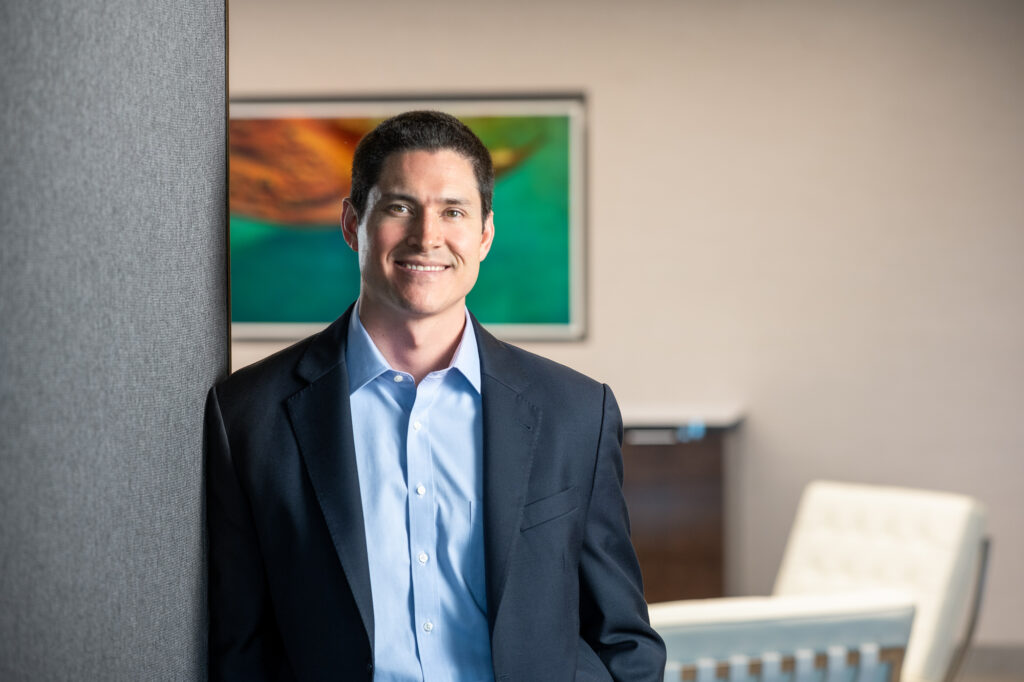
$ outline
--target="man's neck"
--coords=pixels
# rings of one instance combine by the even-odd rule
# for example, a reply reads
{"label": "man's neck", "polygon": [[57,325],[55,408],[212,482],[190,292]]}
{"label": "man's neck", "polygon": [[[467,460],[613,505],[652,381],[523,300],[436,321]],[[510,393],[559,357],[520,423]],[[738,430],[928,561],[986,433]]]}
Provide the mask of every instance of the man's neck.
{"label": "man's neck", "polygon": [[465,306],[455,306],[441,314],[418,318],[392,314],[361,298],[358,311],[360,321],[375,345],[393,369],[411,374],[417,384],[430,373],[449,366],[460,343],[466,322]]}

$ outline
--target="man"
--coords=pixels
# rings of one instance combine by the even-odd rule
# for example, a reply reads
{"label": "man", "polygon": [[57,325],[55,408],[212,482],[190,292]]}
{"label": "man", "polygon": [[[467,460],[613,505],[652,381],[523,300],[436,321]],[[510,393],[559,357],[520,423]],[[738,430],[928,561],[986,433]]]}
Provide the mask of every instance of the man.
{"label": "man", "polygon": [[662,680],[665,647],[649,625],[621,490],[621,421],[611,390],[571,370],[505,344],[483,331],[464,303],[494,238],[491,160],[483,144],[458,119],[436,112],[410,112],[385,121],[361,141],[354,156],[351,196],[344,201],[342,228],[346,241],[358,254],[362,285],[358,301],[326,330],[228,378],[211,390],[207,404],[210,646],[211,680],[507,681]]}

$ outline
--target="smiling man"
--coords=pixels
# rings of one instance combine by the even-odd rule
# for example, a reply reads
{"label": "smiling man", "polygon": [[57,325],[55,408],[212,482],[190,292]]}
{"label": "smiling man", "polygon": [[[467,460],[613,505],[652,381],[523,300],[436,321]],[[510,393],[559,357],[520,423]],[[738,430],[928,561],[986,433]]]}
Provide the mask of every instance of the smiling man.
{"label": "smiling man", "polygon": [[663,644],[650,628],[621,489],[621,421],[611,390],[569,369],[501,342],[482,329],[464,305],[495,235],[491,203],[493,171],[488,151],[459,120],[438,112],[410,112],[385,121],[361,141],[354,156],[351,195],[345,200],[341,226],[347,243],[358,253],[361,281],[360,299],[326,330],[232,376],[211,390],[207,405],[210,645],[210,680],[367,680],[411,682],[662,680],[665,657]]}

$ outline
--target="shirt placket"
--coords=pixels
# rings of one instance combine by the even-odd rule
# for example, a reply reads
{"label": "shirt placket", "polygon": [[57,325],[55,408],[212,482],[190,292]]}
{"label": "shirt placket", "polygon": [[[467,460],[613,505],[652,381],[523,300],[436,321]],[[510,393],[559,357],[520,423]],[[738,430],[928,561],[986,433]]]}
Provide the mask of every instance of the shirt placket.
{"label": "shirt placket", "polygon": [[423,670],[436,669],[442,664],[439,628],[444,625],[440,622],[439,576],[436,557],[437,529],[435,518],[437,508],[433,458],[430,445],[429,410],[435,398],[440,383],[435,376],[427,376],[416,389],[416,396],[410,412],[407,433],[407,478],[409,526],[410,530],[409,544],[414,614],[414,627]]}

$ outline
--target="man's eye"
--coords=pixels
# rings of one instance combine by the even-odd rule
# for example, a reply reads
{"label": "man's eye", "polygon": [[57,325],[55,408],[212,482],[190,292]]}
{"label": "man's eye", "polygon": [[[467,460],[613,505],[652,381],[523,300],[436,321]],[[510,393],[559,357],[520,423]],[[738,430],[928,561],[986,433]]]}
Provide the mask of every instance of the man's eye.
{"label": "man's eye", "polygon": [[463,212],[457,209],[446,209],[444,212],[445,217],[454,218],[461,217],[464,215]]}
{"label": "man's eye", "polygon": [[410,210],[407,206],[399,204],[394,204],[389,206],[388,210],[395,214],[405,214],[410,212]]}

